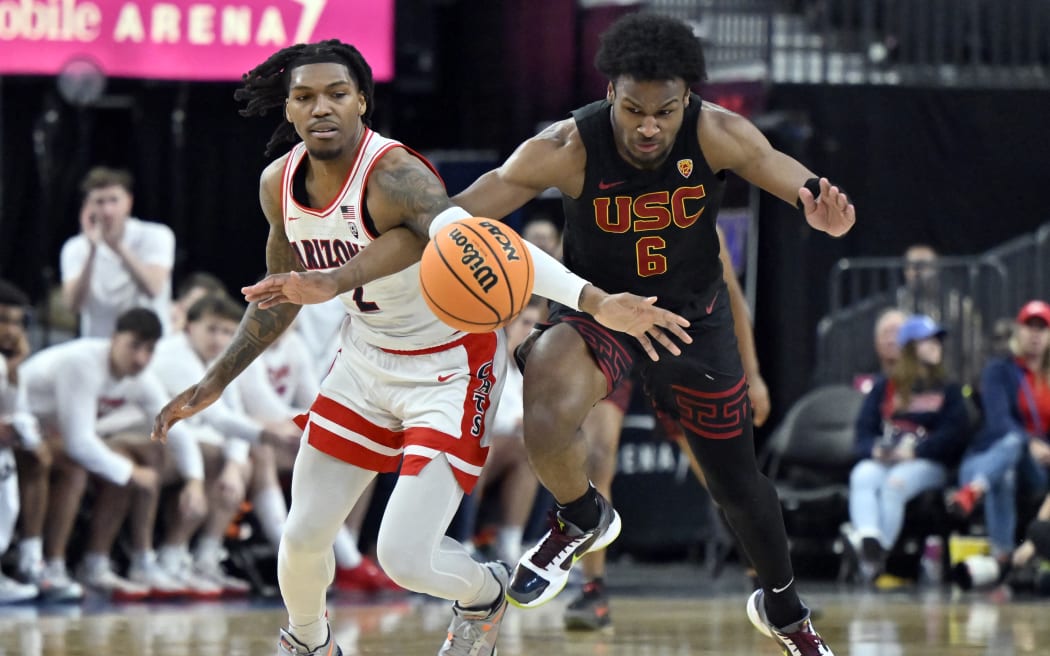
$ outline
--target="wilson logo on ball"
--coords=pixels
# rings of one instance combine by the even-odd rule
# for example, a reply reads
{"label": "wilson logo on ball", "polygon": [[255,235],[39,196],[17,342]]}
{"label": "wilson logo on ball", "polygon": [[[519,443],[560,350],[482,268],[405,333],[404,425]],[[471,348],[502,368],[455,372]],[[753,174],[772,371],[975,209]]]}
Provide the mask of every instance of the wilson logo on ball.
{"label": "wilson logo on ball", "polygon": [[465,236],[457,227],[448,234],[451,240],[462,249],[461,262],[473,272],[473,276],[483,291],[487,294],[499,282],[499,278],[490,266],[486,265],[484,257],[466,235]]}
{"label": "wilson logo on ball", "polygon": [[534,274],[531,256],[522,238],[508,226],[492,219],[474,217],[454,222],[438,231],[423,251],[420,268],[420,284],[424,299],[436,316],[451,327],[461,331],[479,333],[494,330],[510,322],[527,304],[532,292]]}

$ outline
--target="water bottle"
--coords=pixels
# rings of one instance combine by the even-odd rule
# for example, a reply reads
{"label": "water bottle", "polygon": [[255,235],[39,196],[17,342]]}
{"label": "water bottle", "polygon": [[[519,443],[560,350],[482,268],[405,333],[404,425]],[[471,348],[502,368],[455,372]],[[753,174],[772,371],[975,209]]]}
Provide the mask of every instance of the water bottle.
{"label": "water bottle", "polygon": [[920,575],[921,579],[925,584],[932,585],[940,585],[943,579],[943,551],[944,547],[943,540],[940,536],[935,535],[931,535],[926,538],[922,555],[920,561]]}

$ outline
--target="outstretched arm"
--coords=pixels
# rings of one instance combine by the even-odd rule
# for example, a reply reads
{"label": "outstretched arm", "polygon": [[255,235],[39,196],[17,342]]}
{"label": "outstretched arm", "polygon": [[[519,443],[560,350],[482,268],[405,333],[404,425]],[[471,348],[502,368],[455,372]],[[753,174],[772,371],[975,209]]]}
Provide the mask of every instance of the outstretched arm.
{"label": "outstretched arm", "polygon": [[[154,424],[153,439],[165,440],[168,429],[177,421],[196,414],[216,401],[230,382],[235,378],[289,327],[300,309],[298,305],[284,304],[263,309],[256,303],[251,303],[232,342],[218,359],[209,368],[200,382],[185,390],[168,403],[158,415]],[[271,274],[302,270],[284,231],[283,218],[276,187],[272,182],[275,166],[285,161],[281,159],[270,165],[263,174],[260,190],[260,203],[270,226],[266,249],[267,271]],[[280,167],[275,172],[280,180]]]}
{"label": "outstretched arm", "polygon": [[855,223],[855,209],[845,192],[825,178],[820,178],[797,160],[774,148],[756,126],[743,117],[711,103],[705,103],[698,129],[698,137],[713,170],[731,170],[749,182],[802,210],[810,226],[836,237],[844,235]]}

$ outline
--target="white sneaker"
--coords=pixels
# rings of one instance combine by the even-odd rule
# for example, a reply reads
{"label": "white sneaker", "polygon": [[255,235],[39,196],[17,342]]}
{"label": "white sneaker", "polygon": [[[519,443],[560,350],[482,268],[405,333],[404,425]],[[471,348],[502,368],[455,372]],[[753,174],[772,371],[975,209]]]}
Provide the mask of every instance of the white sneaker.
{"label": "white sneaker", "polygon": [[186,594],[196,599],[213,599],[221,597],[223,590],[219,585],[206,579],[194,571],[192,558],[188,552],[163,552],[159,557],[157,563],[167,576],[178,582]]}
{"label": "white sneaker", "polygon": [[183,596],[187,594],[186,586],[179,580],[171,575],[153,558],[149,558],[144,562],[134,562],[128,571],[128,578],[132,581],[148,588],[152,597],[163,599]]}
{"label": "white sneaker", "polygon": [[116,574],[112,568],[112,564],[108,559],[90,566],[82,564],[78,573],[78,577],[84,586],[115,601],[138,601],[147,598],[151,592],[149,587],[135,583]]}
{"label": "white sneaker", "polygon": [[252,587],[248,581],[230,575],[225,572],[220,562],[212,560],[208,561],[198,559],[193,568],[193,572],[200,578],[220,588],[224,594],[237,596],[250,594]]}
{"label": "white sneaker", "polygon": [[39,590],[35,584],[24,584],[0,574],[0,605],[18,603],[34,599],[38,596]]}
{"label": "white sneaker", "polygon": [[19,575],[24,581],[37,587],[41,599],[52,602],[74,602],[82,600],[84,595],[82,586],[70,577],[63,562],[46,564],[42,560],[38,562],[20,570]]}

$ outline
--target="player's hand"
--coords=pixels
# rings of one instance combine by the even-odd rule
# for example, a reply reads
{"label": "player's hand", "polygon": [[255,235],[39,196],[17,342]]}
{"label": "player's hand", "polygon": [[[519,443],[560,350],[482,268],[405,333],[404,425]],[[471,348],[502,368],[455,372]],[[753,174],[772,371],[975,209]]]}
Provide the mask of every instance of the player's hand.
{"label": "player's hand", "polygon": [[1032,557],[1036,555],[1036,549],[1034,543],[1030,540],[1026,540],[1012,553],[1012,562],[1015,567],[1023,567]]}
{"label": "player's hand", "polygon": [[266,309],[282,303],[289,303],[301,305],[322,303],[336,297],[339,292],[335,278],[327,272],[314,271],[301,273],[292,271],[288,273],[272,274],[254,285],[243,287],[241,291],[248,302],[258,302],[259,309]]}
{"label": "player's hand", "polygon": [[181,420],[192,416],[202,411],[216,401],[222,394],[222,388],[210,389],[198,383],[186,389],[168,403],[160,412],[155,419],[151,435],[151,440],[166,442],[168,431],[174,424]]}
{"label": "player's hand", "polygon": [[768,388],[763,378],[759,374],[748,376],[748,394],[752,406],[753,422],[753,426],[760,427],[765,423],[769,416],[771,409],[771,405]]}
{"label": "player's hand", "polygon": [[821,190],[819,196],[815,198],[811,192],[804,187],[799,189],[798,194],[802,203],[807,222],[815,229],[823,231],[834,237],[840,237],[849,231],[855,223],[855,208],[850,202],[846,194],[837,187],[831,185],[827,178],[820,178],[819,182]]}
{"label": "player's hand", "polygon": [[[636,338],[650,358],[655,361],[659,360],[659,356],[652,342],[656,341],[674,355],[681,355],[681,350],[671,337],[675,337],[683,343],[691,343],[692,339],[684,329],[691,324],[688,320],[674,313],[655,306],[657,297],[642,297],[631,293],[607,294],[589,285],[582,294],[587,295],[590,290],[596,290],[604,295],[598,302],[592,314],[597,321],[608,328],[629,334]],[[581,302],[581,307],[585,306],[587,302]]]}
{"label": "player's hand", "polygon": [[302,438],[302,430],[293,422],[289,420],[276,420],[264,422],[263,429],[260,438],[261,443],[277,447],[284,448],[291,444],[296,444]]}

